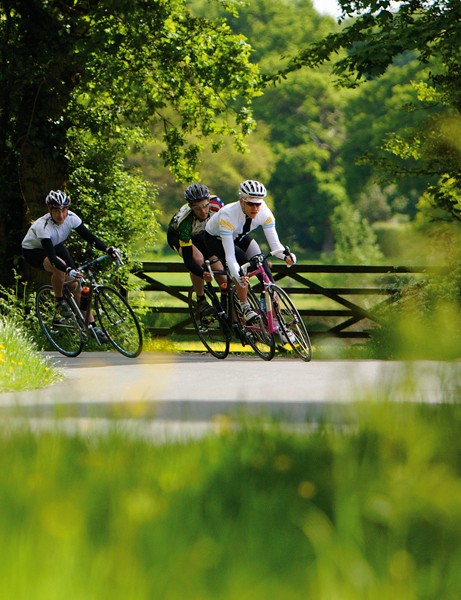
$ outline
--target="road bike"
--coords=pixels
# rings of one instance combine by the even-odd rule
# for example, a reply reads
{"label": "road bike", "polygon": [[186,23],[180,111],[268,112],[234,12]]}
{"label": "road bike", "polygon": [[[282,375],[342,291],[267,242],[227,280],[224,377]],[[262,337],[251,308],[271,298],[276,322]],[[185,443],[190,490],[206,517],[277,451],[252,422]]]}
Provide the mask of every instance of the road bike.
{"label": "road bike", "polygon": [[245,323],[242,309],[240,305],[236,288],[227,269],[223,270],[212,270],[211,266],[217,259],[205,261],[204,265],[213,275],[226,273],[228,282],[226,290],[213,286],[212,282],[205,282],[204,293],[211,308],[210,314],[204,316],[198,309],[194,288],[189,289],[188,300],[190,314],[196,331],[200,339],[209,353],[219,359],[223,359],[228,356],[232,339],[238,340],[244,346],[249,345],[261,359],[268,361],[272,359],[275,353],[275,341],[273,335],[268,331],[267,316],[260,311],[258,298],[252,290],[248,289],[248,300],[252,308],[258,313],[258,318],[250,324]]}
{"label": "road bike", "polygon": [[[302,360],[309,362],[312,358],[312,347],[308,332],[300,315],[288,293],[270,280],[263,266],[264,260],[274,255],[275,251],[265,255],[259,254],[240,267],[242,274],[250,278],[258,275],[262,278],[263,290],[259,299],[249,283],[248,288],[248,300],[252,308],[258,315],[258,321],[249,325],[245,324],[236,289],[228,270],[222,271],[212,271],[211,266],[214,261],[205,261],[205,265],[212,274],[226,273],[230,284],[227,295],[222,293],[218,296],[217,288],[210,282],[205,283],[204,292],[213,311],[211,315],[204,318],[198,310],[193,288],[190,289],[188,299],[190,312],[197,334],[208,351],[217,358],[224,359],[229,353],[233,333],[244,345],[249,344],[262,359],[271,360],[275,353],[275,336],[279,337],[281,346],[289,345]],[[285,256],[291,252],[285,247]]]}
{"label": "road bike", "polygon": [[[283,346],[288,344],[301,359],[308,362],[312,359],[312,347],[308,332],[300,315],[293,302],[286,291],[270,280],[264,268],[263,263],[267,258],[274,255],[277,251],[273,251],[265,255],[258,254],[240,267],[242,274],[250,278],[259,275],[263,285],[258,311],[266,324],[269,334],[278,336]],[[290,254],[289,248],[285,246],[284,253],[286,257]]]}
{"label": "road bike", "polygon": [[[94,337],[98,345],[102,344],[93,327],[89,326],[89,320],[92,310],[99,326],[106,336],[110,345],[123,355],[129,358],[136,358],[142,350],[142,332],[138,319],[125,298],[119,291],[109,285],[102,285],[97,282],[93,271],[94,267],[106,261],[111,261],[118,266],[123,264],[120,258],[114,260],[106,255],[80,266],[76,270],[85,276],[80,280],[73,279],[64,283],[64,299],[71,311],[71,315],[66,318],[56,315],[55,296],[51,285],[44,285],[38,291],[36,297],[36,312],[40,326],[46,337],[55,349],[67,357],[75,357],[79,355],[90,336]],[[87,305],[84,309],[80,307],[74,294],[80,295],[81,287],[85,284],[89,287]]]}

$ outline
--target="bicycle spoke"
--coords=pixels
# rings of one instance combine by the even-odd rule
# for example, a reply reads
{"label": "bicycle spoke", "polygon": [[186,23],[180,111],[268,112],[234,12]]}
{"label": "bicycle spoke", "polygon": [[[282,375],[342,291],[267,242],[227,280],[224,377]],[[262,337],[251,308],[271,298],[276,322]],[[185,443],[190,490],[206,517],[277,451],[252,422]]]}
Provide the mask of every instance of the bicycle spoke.
{"label": "bicycle spoke", "polygon": [[140,353],[142,349],[142,334],[140,325],[136,316],[126,300],[117,290],[108,286],[100,286],[96,289],[95,296],[95,312],[102,329],[106,334],[111,345],[118,351],[125,356],[132,358],[137,357]]}
{"label": "bicycle spoke", "polygon": [[71,357],[75,357],[82,351],[85,338],[85,334],[79,326],[74,315],[67,318],[57,318],[55,307],[55,297],[51,286],[44,286],[39,289],[36,298],[36,313],[41,327],[46,337],[55,349],[65,356]]}
{"label": "bicycle spoke", "polygon": [[274,357],[275,351],[275,343],[274,336],[268,331],[268,327],[266,315],[261,312],[260,305],[258,299],[252,290],[248,289],[248,300],[252,308],[259,316],[258,320],[250,325],[242,325],[248,342],[255,352],[264,360],[270,360]]}
{"label": "bicycle spoke", "polygon": [[272,298],[275,314],[279,324],[279,336],[283,345],[289,344],[298,356],[308,363],[312,358],[312,349],[309,335],[300,315],[292,301],[286,292],[281,288],[272,284],[269,288]]}
{"label": "bicycle spoke", "polygon": [[189,291],[188,298],[189,309],[197,334],[209,353],[219,359],[225,359],[229,353],[230,343],[230,332],[222,318],[218,313],[214,304],[212,295],[206,287],[204,291],[209,308],[209,314],[205,315],[198,310],[195,291],[192,287]]}

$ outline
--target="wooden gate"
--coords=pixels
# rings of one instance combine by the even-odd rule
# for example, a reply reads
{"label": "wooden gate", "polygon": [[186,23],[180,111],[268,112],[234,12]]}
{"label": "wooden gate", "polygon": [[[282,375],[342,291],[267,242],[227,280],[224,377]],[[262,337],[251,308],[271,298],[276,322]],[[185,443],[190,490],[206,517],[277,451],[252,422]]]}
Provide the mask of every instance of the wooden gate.
{"label": "wooden gate", "polygon": [[[312,265],[308,264],[298,264],[290,269],[283,263],[273,263],[272,270],[275,280],[290,294],[312,336],[331,336],[349,338],[369,338],[371,329],[381,326],[385,308],[399,298],[401,290],[411,282],[421,284],[441,269],[418,266],[409,267],[401,266]],[[135,275],[144,282],[143,289],[146,294],[148,308],[146,317],[147,329],[154,335],[193,334],[187,301],[187,293],[190,287],[190,280],[183,263],[161,262],[144,262]],[[184,282],[174,283],[180,273],[184,274]],[[259,282],[252,288],[260,292]],[[157,324],[159,315],[165,323]],[[155,292],[154,301],[150,300],[151,292]]]}

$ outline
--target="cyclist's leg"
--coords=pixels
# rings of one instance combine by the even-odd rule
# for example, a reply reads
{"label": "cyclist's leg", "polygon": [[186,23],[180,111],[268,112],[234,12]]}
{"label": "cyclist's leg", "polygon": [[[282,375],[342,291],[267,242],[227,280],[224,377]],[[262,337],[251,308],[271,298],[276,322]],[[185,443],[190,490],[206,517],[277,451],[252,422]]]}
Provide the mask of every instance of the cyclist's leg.
{"label": "cyclist's leg", "polygon": [[[193,237],[193,243],[203,256],[203,260],[215,260],[211,266],[212,270],[217,271],[223,271],[224,269],[223,263],[225,262],[221,257],[216,254],[216,252],[211,252],[205,241],[205,237],[204,233],[198,235]],[[216,280],[220,286],[225,283],[227,284],[227,276],[224,274],[216,274]],[[204,264],[202,262],[200,265]]]}
{"label": "cyclist's leg", "polygon": [[[63,271],[52,265],[48,258],[46,257],[43,262],[43,267],[46,271],[51,273],[51,283],[56,299],[62,299],[63,293],[64,283],[72,279]],[[63,243],[62,243],[55,246],[55,251],[58,261],[66,267],[76,268],[76,265],[70,253]],[[77,284],[73,284],[68,287],[74,292]],[[75,293],[77,302],[79,302],[79,298]]]}
{"label": "cyclist's leg", "polygon": [[[195,291],[198,297],[204,297],[204,282],[203,278],[199,276],[192,272],[190,272],[190,277]],[[197,265],[201,266],[204,261],[204,257],[201,251],[193,244],[191,248],[192,252],[192,258]],[[181,257],[184,258],[184,252],[183,248],[178,248],[178,252]]]}
{"label": "cyclist's leg", "polygon": [[[247,257],[247,260],[249,260],[255,256],[261,254],[261,249],[259,245],[250,235],[246,235],[238,241],[238,244],[245,253]],[[268,261],[267,259],[263,261],[263,267],[269,279],[273,282],[275,281],[272,274]],[[258,278],[262,284],[262,276],[258,274]]]}

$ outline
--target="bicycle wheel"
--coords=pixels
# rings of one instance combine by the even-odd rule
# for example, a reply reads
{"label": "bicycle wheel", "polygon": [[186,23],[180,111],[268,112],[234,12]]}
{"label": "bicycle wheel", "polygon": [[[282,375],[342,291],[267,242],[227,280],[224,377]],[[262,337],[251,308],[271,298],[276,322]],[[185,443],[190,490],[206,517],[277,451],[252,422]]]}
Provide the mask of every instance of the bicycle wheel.
{"label": "bicycle wheel", "polygon": [[[252,348],[261,359],[268,361],[274,357],[275,351],[275,343],[274,336],[268,331],[267,318],[265,314],[261,311],[259,301],[253,290],[248,289],[247,298],[251,307],[259,316],[258,320],[249,325],[244,324],[243,315],[239,315],[242,322],[242,328],[246,339]],[[235,289],[234,298],[235,306],[239,308],[238,296]]]}
{"label": "bicycle wheel", "polygon": [[125,298],[115,289],[109,286],[98,286],[95,290],[95,311],[99,323],[102,329],[107,336],[111,345],[120,353],[129,358],[134,358],[138,356],[142,349],[142,331],[138,320],[135,314]]}
{"label": "bicycle wheel", "polygon": [[213,301],[212,293],[205,287],[204,292],[211,310],[209,315],[201,316],[197,308],[197,304],[193,287],[189,289],[188,298],[188,302],[190,314],[197,334],[207,350],[210,354],[219,359],[225,359],[229,354],[231,335],[230,331],[222,317],[220,317]]}
{"label": "bicycle wheel", "polygon": [[75,357],[81,353],[86,337],[84,332],[79,325],[74,314],[67,318],[56,318],[55,303],[55,296],[51,285],[46,285],[39,289],[36,296],[36,314],[40,325],[46,337],[55,349],[67,357]]}
{"label": "bicycle wheel", "polygon": [[280,330],[279,333],[281,341],[284,345],[288,343],[299,357],[303,360],[307,362],[312,359],[312,349],[310,339],[306,328],[298,311],[287,293],[281,288],[276,285],[270,285],[269,289],[272,298],[275,315],[278,321]]}

